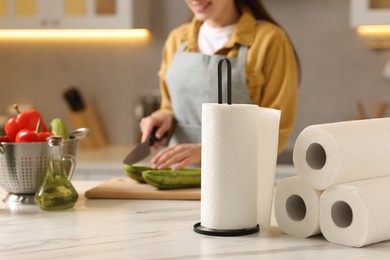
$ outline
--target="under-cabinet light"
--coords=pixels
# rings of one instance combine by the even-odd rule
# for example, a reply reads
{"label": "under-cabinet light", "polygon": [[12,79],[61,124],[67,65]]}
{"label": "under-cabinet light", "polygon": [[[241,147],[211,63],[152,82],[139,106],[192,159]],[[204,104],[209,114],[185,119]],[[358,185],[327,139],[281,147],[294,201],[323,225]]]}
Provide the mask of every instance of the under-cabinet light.
{"label": "under-cabinet light", "polygon": [[101,38],[145,38],[149,37],[149,31],[146,29],[52,29],[9,29],[0,30],[0,38],[31,38],[29,39],[38,38]]}
{"label": "under-cabinet light", "polygon": [[357,31],[359,34],[366,35],[390,35],[390,25],[362,25],[364,26],[359,26],[357,27]]}

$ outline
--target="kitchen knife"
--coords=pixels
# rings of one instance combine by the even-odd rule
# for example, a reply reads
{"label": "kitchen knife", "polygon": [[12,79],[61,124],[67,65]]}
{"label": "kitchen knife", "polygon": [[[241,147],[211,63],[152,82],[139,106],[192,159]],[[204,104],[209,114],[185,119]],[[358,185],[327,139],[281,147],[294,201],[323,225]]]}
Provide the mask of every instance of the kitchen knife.
{"label": "kitchen knife", "polygon": [[84,101],[79,90],[75,87],[71,86],[65,91],[64,91],[63,95],[65,99],[70,107],[72,111],[80,111],[84,109],[85,107]]}
{"label": "kitchen knife", "polygon": [[167,132],[159,139],[155,137],[155,135],[157,128],[154,128],[149,139],[136,146],[126,157],[123,161],[124,164],[132,165],[142,160],[147,157],[150,153],[150,148],[156,141],[160,141],[168,136],[168,132]]}

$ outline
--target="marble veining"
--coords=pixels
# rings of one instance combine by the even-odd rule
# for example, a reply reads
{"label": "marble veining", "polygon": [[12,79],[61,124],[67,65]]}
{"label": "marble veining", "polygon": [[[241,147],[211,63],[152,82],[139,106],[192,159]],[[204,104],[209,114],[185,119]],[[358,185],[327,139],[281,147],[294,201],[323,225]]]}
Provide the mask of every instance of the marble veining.
{"label": "marble veining", "polygon": [[[136,200],[89,200],[84,198],[83,193],[88,189],[96,186],[100,182],[92,181],[77,181],[73,182],[81,197],[73,209],[54,212],[49,212],[41,210],[35,206],[12,207],[1,201],[0,206],[0,259],[149,259],[303,259],[328,259],[388,259],[390,252],[390,241],[384,242],[361,248],[351,248],[330,243],[320,236],[305,239],[297,238],[283,234],[278,228],[273,217],[271,228],[268,235],[262,232],[248,236],[234,237],[214,237],[201,235],[193,232],[193,225],[200,221],[200,201]],[[0,194],[1,199],[5,197],[6,192],[1,189]]]}

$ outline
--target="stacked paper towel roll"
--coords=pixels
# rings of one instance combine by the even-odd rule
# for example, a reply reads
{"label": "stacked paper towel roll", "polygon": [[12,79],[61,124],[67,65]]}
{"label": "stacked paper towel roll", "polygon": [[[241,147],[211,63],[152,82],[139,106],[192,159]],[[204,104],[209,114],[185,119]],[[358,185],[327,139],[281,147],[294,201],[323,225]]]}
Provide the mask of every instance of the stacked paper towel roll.
{"label": "stacked paper towel roll", "polygon": [[315,235],[320,234],[319,219],[319,199],[322,192],[317,190],[312,187],[299,176],[295,176],[284,179],[277,184],[275,191],[275,201],[274,205],[275,211],[275,217],[279,227],[287,234],[294,236],[306,238]]}
{"label": "stacked paper towel roll", "polygon": [[[312,190],[300,188],[304,194],[300,194],[307,208],[319,208],[320,215],[312,218],[310,223],[318,222],[321,232],[328,241],[345,245],[358,247],[385,240],[390,239],[390,229],[387,218],[390,213],[390,206],[387,206],[390,198],[390,130],[390,118],[384,118],[315,125],[309,126],[300,133],[294,146],[293,159],[296,170],[302,180],[308,185],[322,194],[316,200]],[[290,226],[290,230],[283,228],[287,219],[296,228],[300,227],[292,221],[286,210],[275,211],[279,226],[287,233],[298,236],[304,236]],[[283,186],[289,186],[285,184],[276,189],[275,198],[280,197],[287,198],[293,194]],[[287,199],[275,200],[276,207],[288,207]],[[312,195],[311,200],[305,198]]]}
{"label": "stacked paper towel roll", "polygon": [[370,179],[336,185],[325,190],[320,200],[320,227],[325,238],[331,242],[344,245],[358,247],[390,239],[390,224],[389,220],[390,208],[390,177],[382,177],[380,178]]}
{"label": "stacked paper towel roll", "polygon": [[232,105],[222,104],[202,104],[202,169],[201,212],[201,225],[206,228],[214,230],[238,230],[256,227],[258,223],[265,226],[269,226],[274,183],[278,141],[280,111],[272,109],[258,107],[257,105],[236,104]]}
{"label": "stacked paper towel roll", "polygon": [[355,121],[333,123],[309,126],[301,132],[297,139],[294,147],[293,158],[294,164],[299,174],[309,183],[317,189],[322,190],[334,184],[347,182],[390,175],[390,127],[390,118],[383,118],[381,119],[355,120]]}

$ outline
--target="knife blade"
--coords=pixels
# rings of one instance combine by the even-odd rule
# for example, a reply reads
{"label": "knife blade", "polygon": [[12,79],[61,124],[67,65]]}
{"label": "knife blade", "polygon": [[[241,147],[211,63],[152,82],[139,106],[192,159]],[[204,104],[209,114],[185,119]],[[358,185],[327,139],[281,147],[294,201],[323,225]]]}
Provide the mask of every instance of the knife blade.
{"label": "knife blade", "polygon": [[142,160],[147,157],[150,153],[150,148],[156,141],[160,141],[168,136],[168,132],[164,133],[164,134],[159,140],[155,135],[157,128],[154,128],[149,139],[139,144],[127,155],[123,161],[124,164],[132,165]]}

